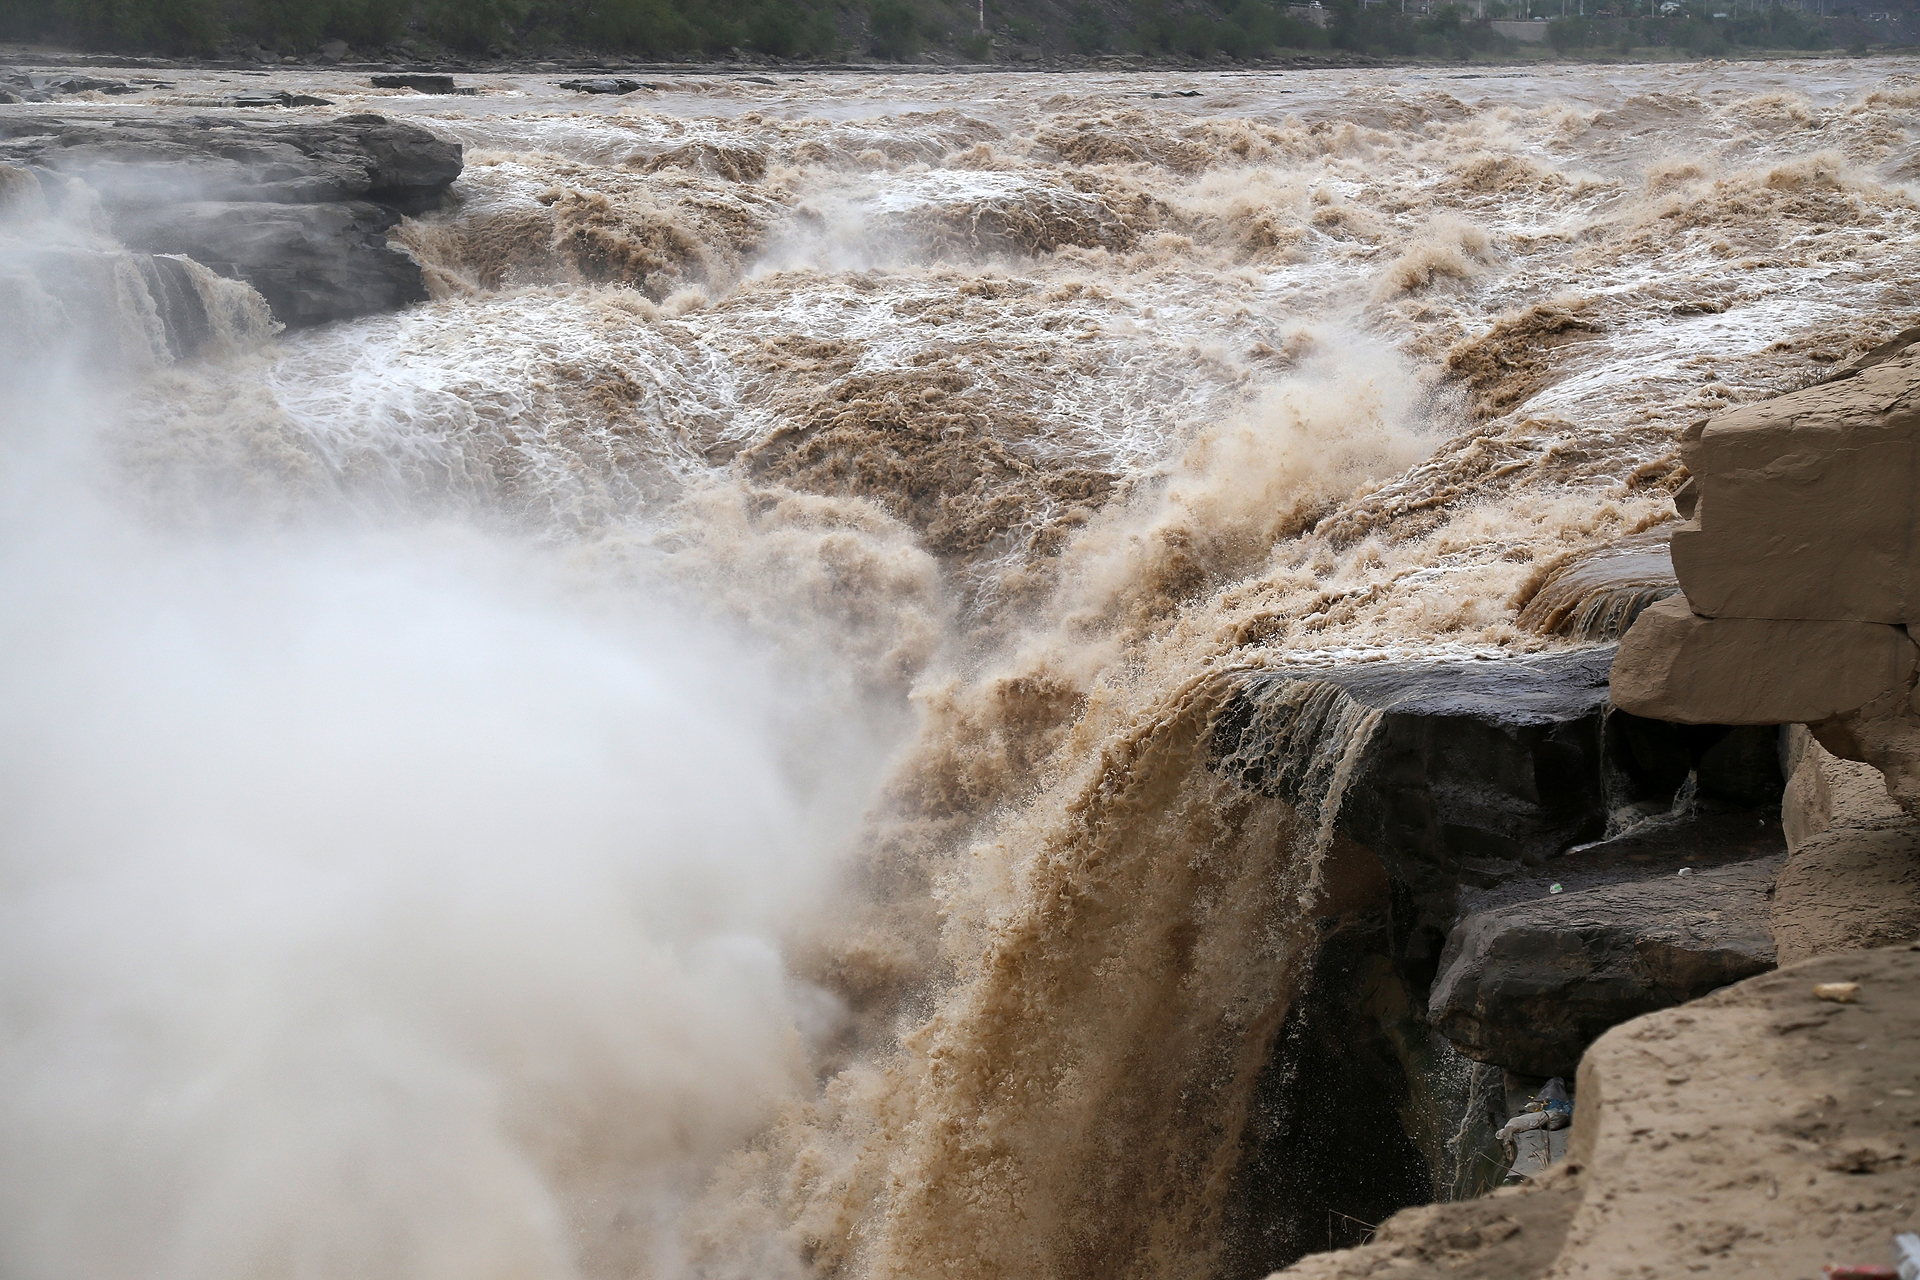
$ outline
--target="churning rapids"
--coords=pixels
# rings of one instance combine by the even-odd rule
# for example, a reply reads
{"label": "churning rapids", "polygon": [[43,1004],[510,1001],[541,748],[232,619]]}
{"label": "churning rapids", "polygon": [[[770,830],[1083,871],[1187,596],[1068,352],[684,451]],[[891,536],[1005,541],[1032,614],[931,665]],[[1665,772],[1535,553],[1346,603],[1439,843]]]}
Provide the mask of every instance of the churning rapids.
{"label": "churning rapids", "polygon": [[[576,99],[540,76],[486,76],[472,99],[381,96],[342,72],[290,71],[273,83],[333,98],[302,118],[381,108],[465,144],[454,202],[397,230],[428,271],[433,300],[400,313],[274,336],[250,289],[202,280],[225,340],[176,362],[129,297],[113,369],[77,362],[53,319],[9,316],[0,531],[1,829],[0,1254],[19,1278],[539,1280],[624,1277],[1237,1277],[1219,1230],[1253,1084],[1295,984],[1325,833],[1209,766],[1208,727],[1235,681],[1272,664],[1541,649],[1514,604],[1554,556],[1670,520],[1677,431],[1712,409],[1800,384],[1920,312],[1920,64],[1864,60],[1645,68],[1174,75],[670,76],[626,99]],[[232,85],[209,71],[83,113],[201,113]]]}

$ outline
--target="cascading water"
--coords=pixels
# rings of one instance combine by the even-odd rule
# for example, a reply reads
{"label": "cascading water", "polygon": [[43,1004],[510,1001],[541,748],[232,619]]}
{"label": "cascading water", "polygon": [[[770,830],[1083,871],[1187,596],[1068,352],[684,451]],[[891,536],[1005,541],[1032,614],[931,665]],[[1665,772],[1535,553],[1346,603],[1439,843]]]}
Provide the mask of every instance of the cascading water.
{"label": "cascading water", "polygon": [[[399,227],[436,295],[421,307],[271,338],[257,295],[188,263],[135,256],[10,184],[0,276],[11,314],[0,557],[5,747],[0,1252],[9,1275],[246,1277],[1243,1276],[1241,1162],[1258,1084],[1306,971],[1345,774],[1377,715],[1309,676],[1315,664],[1546,648],[1609,635],[1648,596],[1560,601],[1562,640],[1518,619],[1549,561],[1670,519],[1677,430],[1710,410],[1792,384],[1901,326],[1919,307],[1911,226],[1920,86],[1910,61],[1686,67],[1228,75],[668,77],[639,98],[581,103],[536,76],[492,76],[458,102],[373,94],[341,72],[298,73],[338,110],[407,113],[469,149],[452,205]],[[1253,781],[1223,747],[1221,714],[1255,675],[1280,671],[1297,750],[1262,747],[1288,786]],[[173,86],[75,111],[204,111],[225,73],[181,72]],[[83,254],[98,282],[49,293],[44,254]]]}

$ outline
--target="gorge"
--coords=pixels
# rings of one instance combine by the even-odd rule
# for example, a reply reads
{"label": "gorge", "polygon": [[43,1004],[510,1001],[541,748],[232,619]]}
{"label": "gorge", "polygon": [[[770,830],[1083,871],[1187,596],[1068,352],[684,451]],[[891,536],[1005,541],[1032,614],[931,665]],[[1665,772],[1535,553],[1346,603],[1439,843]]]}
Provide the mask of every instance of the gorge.
{"label": "gorge", "polygon": [[[307,106],[233,107],[240,73],[183,68],[139,92],[0,106],[0,292],[7,306],[0,697],[19,714],[8,748],[0,1250],[21,1276],[1262,1276],[1814,1272],[1910,1223],[1915,856],[1901,773],[1906,612],[1767,612],[1704,588],[1774,527],[1843,530],[1807,583],[1853,582],[1852,547],[1889,545],[1912,470],[1863,463],[1888,496],[1831,525],[1844,500],[1740,499],[1731,427],[1763,434],[1803,396],[1904,442],[1915,288],[1920,68],[1884,59],[1523,71],[1415,69],[1239,74],[654,76],[625,95],[578,93],[539,73],[466,76],[452,98],[321,67],[275,73]],[[1519,1192],[1493,1133],[1548,1077],[1577,1075],[1569,1159]],[[1707,653],[1726,627],[1873,626],[1878,666],[1831,637]],[[1813,982],[1859,982],[1856,1003],[1816,1001]]]}

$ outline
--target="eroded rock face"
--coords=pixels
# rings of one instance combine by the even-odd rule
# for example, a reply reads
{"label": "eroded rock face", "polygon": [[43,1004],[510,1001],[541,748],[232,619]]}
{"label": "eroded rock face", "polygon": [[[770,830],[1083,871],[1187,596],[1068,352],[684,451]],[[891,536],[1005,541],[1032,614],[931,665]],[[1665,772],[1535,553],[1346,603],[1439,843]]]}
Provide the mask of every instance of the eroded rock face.
{"label": "eroded rock face", "polygon": [[1586,1047],[1611,1027],[1657,1009],[1670,1007],[1773,968],[1776,950],[1769,928],[1769,893],[1782,861],[1777,858],[1557,895],[1466,917],[1451,935],[1430,1000],[1429,1020],[1466,1055],[1530,1077],[1572,1076]]}
{"label": "eroded rock face", "polygon": [[308,326],[339,318],[395,309],[428,298],[418,265],[409,255],[388,245],[386,231],[401,220],[397,212],[363,201],[302,205],[244,202],[194,203],[169,206],[136,219],[123,219],[123,240],[132,248],[153,253],[188,256],[222,275],[246,280],[266,299],[276,319],[291,327]]}
{"label": "eroded rock face", "polygon": [[[1358,1240],[1386,1212],[1421,1199],[1475,1195],[1498,1183],[1506,1169],[1491,1133],[1506,1116],[1499,1070],[1465,1057],[1430,1021],[1431,986],[1459,917],[1561,902],[1549,885],[1599,891],[1690,865],[1707,867],[1779,856],[1784,847],[1775,815],[1782,782],[1772,729],[1681,726],[1611,712],[1605,683],[1609,649],[1496,660],[1409,661],[1268,673],[1249,679],[1215,725],[1217,768],[1288,802],[1324,843],[1321,898],[1311,906],[1315,955],[1256,1088],[1220,1230],[1236,1266],[1276,1265],[1333,1239]],[[1657,999],[1617,998],[1566,1037],[1584,1043],[1613,1022],[1716,984],[1685,971],[1691,954],[1662,959],[1669,982]],[[1550,956],[1540,963],[1536,985],[1562,991],[1578,982]],[[1486,1022],[1521,1018],[1519,1006],[1487,1012]],[[1667,943],[1675,930],[1647,927],[1651,947]],[[1488,993],[1494,1005],[1515,994],[1512,984]],[[1586,965],[1588,979],[1604,977],[1605,964]],[[1516,1054],[1526,1066],[1564,1068]]]}
{"label": "eroded rock face", "polygon": [[1623,642],[1613,667],[1611,687],[1614,704],[1634,714],[1677,723],[1770,724],[1821,722],[1857,709],[1890,690],[1907,689],[1920,665],[1920,652],[1901,627],[1849,621],[1790,621],[1740,617],[1706,618],[1692,611],[1690,597],[1675,595],[1644,610]]}
{"label": "eroded rock face", "polygon": [[[1365,1247],[1305,1258],[1281,1274],[1299,1280],[1628,1280],[1689,1274],[1815,1276],[1830,1261],[1883,1263],[1894,1232],[1909,1230],[1920,1183],[1920,953],[1903,947],[1826,956],[1741,982],[1686,1006],[1657,1012],[1614,1029],[1594,1044],[1581,1065],[1568,1163],[1537,1186],[1479,1200],[1404,1210]],[[1816,984],[1858,982],[1858,1002],[1840,1005],[1814,997]]]}
{"label": "eroded rock face", "polygon": [[1673,533],[1672,555],[1682,592],[1644,611],[1623,640],[1612,672],[1615,704],[1639,715],[1681,722],[1802,723],[1834,755],[1873,764],[1906,812],[1920,818],[1920,659],[1907,625],[1920,613],[1920,522],[1920,351],[1910,330],[1814,386],[1765,402],[1733,409],[1687,431],[1682,451],[1693,476],[1678,503],[1692,518]]}
{"label": "eroded rock face", "polygon": [[1215,731],[1223,766],[1248,783],[1308,810],[1317,822],[1377,855],[1394,887],[1394,948],[1409,979],[1424,993],[1455,920],[1461,885],[1489,885],[1534,873],[1571,847],[1603,838],[1615,807],[1640,803],[1663,809],[1692,772],[1707,799],[1737,807],[1772,806],[1782,783],[1769,732],[1749,741],[1719,726],[1691,728],[1609,715],[1608,647],[1504,660],[1383,663],[1264,675],[1248,682]]}
{"label": "eroded rock face", "polygon": [[1695,517],[1673,533],[1673,566],[1693,610],[1702,616],[1902,624],[1920,619],[1920,526],[1912,519],[1920,477],[1920,349],[1909,348],[1848,378],[1728,411],[1688,430],[1681,450],[1700,492]]}
{"label": "eroded rock face", "polygon": [[269,303],[279,323],[296,327],[387,310],[427,297],[421,271],[410,255],[389,245],[385,232],[405,215],[437,204],[462,168],[461,148],[415,126],[364,113],[322,123],[283,123],[207,118],[125,120],[34,111],[0,118],[0,170],[32,176],[44,191],[89,192],[115,235],[134,252],[185,256],[223,275],[250,283]]}
{"label": "eroded rock face", "polygon": [[1920,824],[1889,798],[1879,773],[1869,765],[1833,757],[1805,730],[1796,728],[1791,756],[1792,771],[1782,809],[1790,855],[1776,885],[1769,922],[1783,964],[1841,951],[1881,946],[1920,935]]}

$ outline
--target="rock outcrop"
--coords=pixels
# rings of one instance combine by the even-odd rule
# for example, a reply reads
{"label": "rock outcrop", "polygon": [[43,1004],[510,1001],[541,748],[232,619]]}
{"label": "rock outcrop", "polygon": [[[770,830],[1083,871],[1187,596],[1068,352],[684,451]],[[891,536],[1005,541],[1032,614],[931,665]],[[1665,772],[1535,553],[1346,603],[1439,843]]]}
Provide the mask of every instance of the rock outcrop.
{"label": "rock outcrop", "polygon": [[1775,946],[1769,927],[1770,893],[1783,860],[1775,858],[1552,896],[1468,916],[1452,931],[1430,999],[1428,1020],[1468,1056],[1531,1077],[1573,1076],[1587,1047],[1605,1031],[1645,1013],[1677,1005],[1775,967]]}
{"label": "rock outcrop", "polygon": [[462,169],[461,148],[418,127],[363,113],[326,122],[278,123],[206,118],[132,120],[31,111],[0,117],[0,168],[27,175],[66,197],[76,181],[93,194],[113,233],[134,252],[181,255],[257,289],[282,324],[298,326],[392,309],[427,297],[420,268],[410,255],[389,245],[385,233],[405,215],[435,206]]}
{"label": "rock outcrop", "polygon": [[1596,642],[1618,641],[1645,608],[1680,591],[1671,560],[1668,530],[1662,529],[1633,535],[1593,549],[1568,555],[1547,564],[1515,603],[1518,609],[1517,626],[1536,633]]}
{"label": "rock outcrop", "polygon": [[186,256],[229,278],[245,280],[265,298],[277,320],[290,327],[304,327],[359,315],[396,309],[428,297],[418,264],[406,252],[389,246],[386,232],[400,220],[395,212],[365,201],[295,204],[232,201],[186,203],[160,207],[137,218],[115,219],[122,239],[132,250]]}
{"label": "rock outcrop", "polygon": [[1646,610],[1623,639],[1613,675],[1616,704],[1640,715],[1678,722],[1803,723],[1831,753],[1876,766],[1892,795],[1910,815],[1920,816],[1920,712],[1915,703],[1920,661],[1908,624],[1920,624],[1920,528],[1913,515],[1920,498],[1920,350],[1906,333],[1816,385],[1772,400],[1732,409],[1686,431],[1681,449],[1692,478],[1676,499],[1689,521],[1673,532],[1673,564],[1683,593]]}
{"label": "rock outcrop", "polygon": [[1745,808],[1772,808],[1782,786],[1772,731],[1680,726],[1610,713],[1607,677],[1613,650],[1600,647],[1569,653],[1491,661],[1392,662],[1266,674],[1250,680],[1220,719],[1216,740],[1224,770],[1309,812],[1317,823],[1373,852],[1395,889],[1395,956],[1424,993],[1458,913],[1460,886],[1526,879],[1569,848],[1606,837],[1616,809],[1664,812],[1691,774],[1703,800]]}
{"label": "rock outcrop", "polygon": [[[1744,981],[1701,1000],[1631,1021],[1601,1037],[1581,1063],[1569,1163],[1535,1187],[1477,1200],[1409,1209],[1382,1225],[1375,1242],[1359,1248],[1311,1256],[1278,1274],[1298,1280],[1624,1280],[1682,1274],[1816,1276],[1827,1263],[1887,1263],[1892,1234],[1912,1228],[1912,1207],[1920,1201],[1920,951],[1899,947],[1822,957]],[[1826,983],[1858,983],[1855,1003],[1822,1001],[1813,988]]]}
{"label": "rock outcrop", "polygon": [[[1785,852],[1777,815],[1782,779],[1774,730],[1665,724],[1611,711],[1605,681],[1611,650],[1601,649],[1493,660],[1408,661],[1266,673],[1248,679],[1215,724],[1216,768],[1291,804],[1321,865],[1322,896],[1312,909],[1314,963],[1290,1007],[1253,1099],[1221,1230],[1229,1251],[1253,1270],[1344,1240],[1406,1204],[1476,1195],[1499,1183],[1508,1166],[1492,1136],[1528,1083],[1515,1073],[1557,1065],[1501,1041],[1482,1063],[1462,1054],[1430,1019],[1434,982],[1464,916],[1550,909],[1564,899],[1694,869],[1776,859]],[[1702,918],[1693,933],[1620,910],[1606,944],[1619,956],[1632,952],[1635,919],[1649,948],[1667,945],[1665,986],[1612,1000],[1614,1022],[1744,975],[1765,951],[1764,876],[1727,878],[1741,906],[1718,932]],[[1475,1012],[1487,1028],[1522,1024],[1531,1014],[1517,981],[1491,984]],[[1541,986],[1572,986],[1566,966],[1543,962],[1534,977]],[[1563,1037],[1583,1044],[1612,1022],[1593,1015]],[[1708,955],[1745,946],[1741,959]],[[1696,904],[1704,891],[1685,878]]]}
{"label": "rock outcrop", "polygon": [[1792,741],[1792,772],[1782,808],[1789,844],[1789,857],[1778,881],[1770,913],[1770,928],[1784,963],[1850,949],[1879,946],[1920,935],[1920,824],[1890,800],[1879,773],[1868,765],[1834,758],[1804,731],[1796,728]]}

